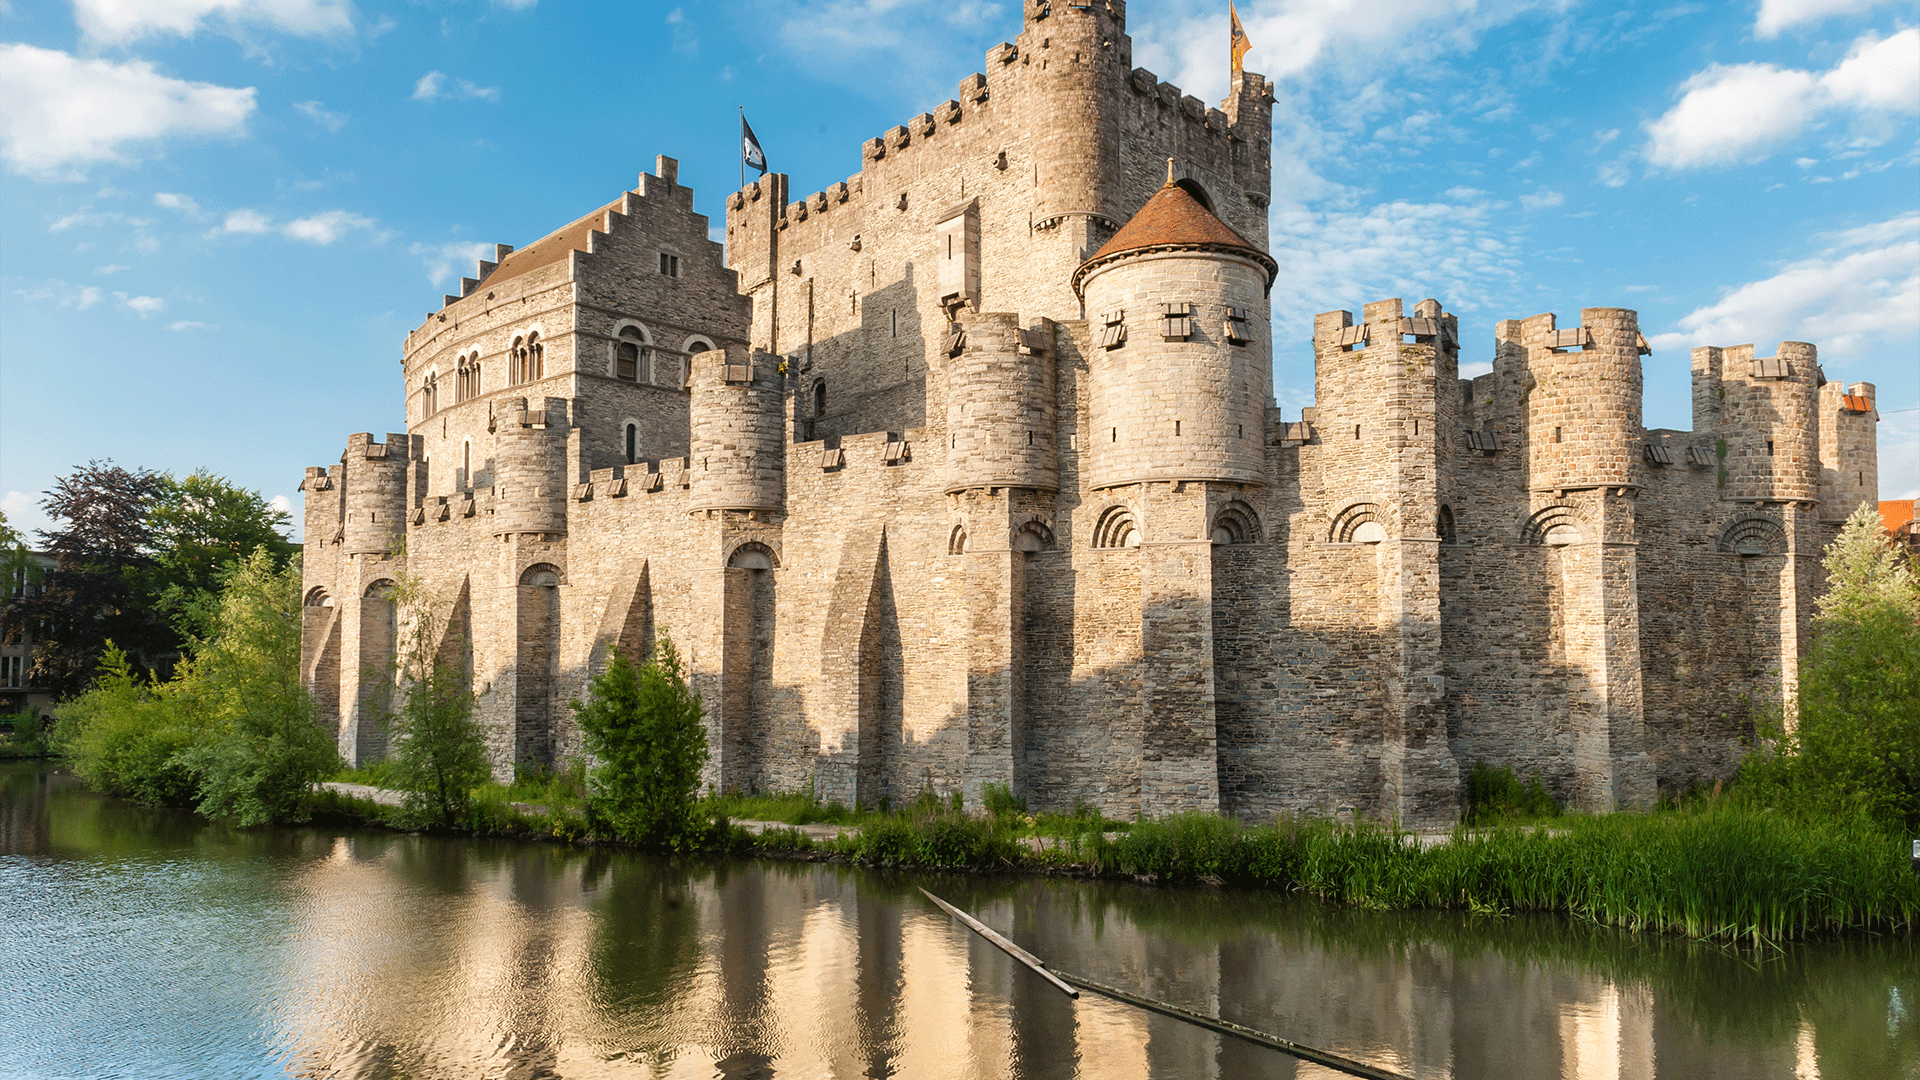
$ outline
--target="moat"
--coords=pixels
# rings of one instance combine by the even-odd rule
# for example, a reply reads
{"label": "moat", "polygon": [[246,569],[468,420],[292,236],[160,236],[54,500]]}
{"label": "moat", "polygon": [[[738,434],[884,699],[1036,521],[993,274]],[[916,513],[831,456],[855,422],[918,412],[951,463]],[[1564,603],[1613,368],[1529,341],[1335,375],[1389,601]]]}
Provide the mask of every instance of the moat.
{"label": "moat", "polygon": [[0,1015],[0,1077],[826,1077],[1308,1077],[1335,1073],[1091,995],[1072,1002],[932,907],[913,886],[929,886],[1061,968],[1418,1077],[1912,1077],[1920,1055],[1920,946],[1910,939],[1862,938],[1801,944],[1761,956],[1566,921],[1347,911],[1272,896],[1043,879],[891,874],[832,864],[658,859],[624,852],[310,828],[244,830],[96,795],[47,764],[0,764],[0,977],[9,993]]}

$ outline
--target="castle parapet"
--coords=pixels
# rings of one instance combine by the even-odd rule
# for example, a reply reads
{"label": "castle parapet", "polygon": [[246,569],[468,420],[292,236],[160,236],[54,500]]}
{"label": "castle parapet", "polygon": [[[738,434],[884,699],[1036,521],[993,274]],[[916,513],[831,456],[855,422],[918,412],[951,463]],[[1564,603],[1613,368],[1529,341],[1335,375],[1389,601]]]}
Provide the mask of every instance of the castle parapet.
{"label": "castle parapet", "polygon": [[1022,327],[1015,313],[982,313],[955,324],[965,340],[959,355],[948,367],[948,408],[947,490],[984,487],[1014,487],[1056,491],[1059,485],[1058,459],[1055,445],[1054,328],[1050,320],[1031,330]]}
{"label": "castle parapet", "polygon": [[784,379],[776,356],[731,346],[695,354],[690,361],[690,510],[779,510],[785,506],[785,440]]}
{"label": "castle parapet", "polygon": [[369,432],[350,435],[342,461],[341,499],[344,505],[342,526],[343,554],[385,554],[394,550],[405,533],[408,465],[411,457],[412,440],[406,433],[389,433],[384,443],[375,442]]}
{"label": "castle parapet", "polygon": [[1863,382],[1848,384],[1829,382],[1819,386],[1819,440],[1821,477],[1819,518],[1826,521],[1842,521],[1863,503],[1878,504],[1877,452],[1876,426],[1878,421],[1875,384]]}
{"label": "castle parapet", "polygon": [[1585,308],[1578,327],[1558,327],[1554,313],[1496,323],[1496,346],[1502,366],[1519,365],[1525,372],[1529,482],[1533,490],[1556,490],[1634,485],[1637,476],[1642,408],[1641,354],[1646,348],[1634,311],[1621,308]]}
{"label": "castle parapet", "polygon": [[565,398],[510,398],[502,401],[494,419],[496,476],[493,527],[494,534],[561,534],[567,531],[569,403]]}
{"label": "castle parapet", "polygon": [[[1720,488],[1723,499],[1815,503],[1821,496],[1819,445],[1819,387],[1824,380],[1813,344],[1782,341],[1774,357],[1756,357],[1751,343],[1727,347],[1702,346],[1692,351],[1696,408],[1695,431],[1717,435],[1714,449],[1720,460]],[[1707,399],[1704,424],[1700,415],[1703,396]]]}

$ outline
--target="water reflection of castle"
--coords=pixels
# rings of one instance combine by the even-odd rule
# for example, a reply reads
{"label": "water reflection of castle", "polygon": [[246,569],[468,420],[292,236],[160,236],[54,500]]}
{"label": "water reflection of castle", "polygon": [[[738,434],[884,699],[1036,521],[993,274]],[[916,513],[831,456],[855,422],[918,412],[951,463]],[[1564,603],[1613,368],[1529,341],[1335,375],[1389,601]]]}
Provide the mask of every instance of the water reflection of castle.
{"label": "water reflection of castle", "polygon": [[[755,863],[686,871],[627,856],[519,847],[467,853],[434,840],[345,837],[298,882],[300,925],[285,968],[284,1018],[300,1076],[365,1076],[390,1067],[412,1074],[595,1077],[1081,1077],[1105,1080],[1326,1076],[1270,1051],[1088,995],[1072,1003],[902,887],[841,866]],[[1670,939],[1643,939],[1550,919],[1489,922],[1284,905],[1275,898],[1166,892],[1079,883],[996,882],[952,884],[955,898],[1059,967],[1261,1027],[1417,1077],[1562,1077],[1583,1080],[1816,1077],[1823,1054],[1884,1055],[1880,1018],[1859,1018],[1856,995],[1820,1005],[1808,989],[1823,973],[1796,957],[1797,977],[1760,977],[1739,958]]]}

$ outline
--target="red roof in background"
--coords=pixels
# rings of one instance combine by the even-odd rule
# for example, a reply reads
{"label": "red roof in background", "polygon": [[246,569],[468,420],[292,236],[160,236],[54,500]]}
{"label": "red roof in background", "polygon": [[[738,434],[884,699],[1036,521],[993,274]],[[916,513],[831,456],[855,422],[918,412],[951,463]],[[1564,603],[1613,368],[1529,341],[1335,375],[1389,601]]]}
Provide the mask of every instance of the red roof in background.
{"label": "red roof in background", "polygon": [[1887,500],[1879,502],[1878,507],[1884,527],[1891,533],[1897,533],[1900,528],[1914,519],[1915,500]]}
{"label": "red roof in background", "polygon": [[509,253],[484,280],[482,284],[493,285],[566,258],[572,250],[588,251],[590,233],[603,227],[605,213],[620,210],[622,200],[616,200],[533,243]]}

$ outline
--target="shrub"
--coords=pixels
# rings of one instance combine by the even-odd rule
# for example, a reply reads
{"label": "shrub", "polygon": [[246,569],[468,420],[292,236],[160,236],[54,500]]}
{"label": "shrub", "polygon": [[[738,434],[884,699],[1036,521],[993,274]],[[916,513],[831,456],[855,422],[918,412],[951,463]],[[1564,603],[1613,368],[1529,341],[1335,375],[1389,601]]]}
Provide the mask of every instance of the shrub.
{"label": "shrub", "polygon": [[680,658],[669,637],[661,634],[653,657],[638,670],[615,649],[606,670],[590,683],[588,702],[571,702],[588,749],[596,763],[589,773],[587,810],[589,826],[627,840],[655,847],[682,849],[696,845],[708,829],[698,812],[696,794],[708,754],[700,700],[687,686]]}
{"label": "shrub", "polygon": [[448,827],[467,814],[473,790],[492,776],[481,729],[472,717],[475,699],[464,671],[446,661],[442,651],[456,643],[442,640],[442,626],[422,581],[403,575],[392,594],[404,628],[401,647],[395,652],[401,705],[388,718],[392,783],[406,793],[406,808],[415,818],[433,818]]}
{"label": "shrub", "polygon": [[1522,779],[1507,764],[1496,768],[1484,762],[1475,762],[1470,770],[1466,787],[1467,810],[1466,820],[1469,825],[1485,825],[1503,819],[1558,816],[1560,809],[1538,776]]}
{"label": "shrub", "polygon": [[197,642],[193,659],[178,666],[172,685],[197,728],[191,745],[180,749],[175,759],[195,775],[198,809],[209,816],[232,816],[244,825],[294,820],[303,816],[311,787],[342,765],[332,734],[315,723],[313,701],[300,684],[301,576],[298,561],[278,571],[264,547],[237,564],[224,581],[210,636]]}
{"label": "shrub", "polygon": [[183,806],[194,802],[197,788],[193,772],[179,760],[179,754],[194,744],[196,732],[180,703],[177,688],[135,675],[129,656],[109,640],[97,677],[84,692],[57,707],[53,743],[56,751],[66,757],[77,776],[99,790],[148,803]]}

